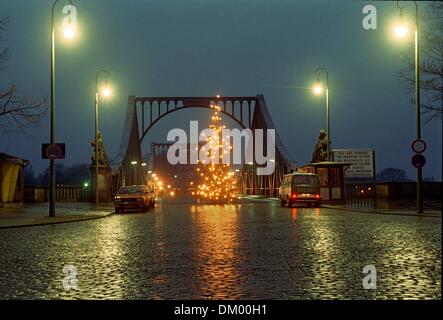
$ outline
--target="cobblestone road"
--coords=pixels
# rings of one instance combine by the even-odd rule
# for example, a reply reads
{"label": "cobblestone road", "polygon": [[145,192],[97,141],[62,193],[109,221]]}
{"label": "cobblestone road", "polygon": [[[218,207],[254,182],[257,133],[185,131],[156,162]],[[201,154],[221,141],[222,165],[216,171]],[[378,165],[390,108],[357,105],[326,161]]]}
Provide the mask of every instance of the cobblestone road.
{"label": "cobblestone road", "polygon": [[[0,299],[186,299],[191,298],[216,299],[223,298],[238,299],[353,299],[357,298],[374,299],[441,299],[441,219],[398,216],[384,216],[340,211],[322,208],[280,208],[277,203],[264,201],[222,206],[211,205],[165,204],[146,214],[132,214],[116,215],[103,219],[67,224],[0,230]],[[65,291],[62,286],[64,265],[76,266],[78,274],[77,290]],[[370,264],[377,268],[377,288],[372,290],[362,288],[363,267]]]}

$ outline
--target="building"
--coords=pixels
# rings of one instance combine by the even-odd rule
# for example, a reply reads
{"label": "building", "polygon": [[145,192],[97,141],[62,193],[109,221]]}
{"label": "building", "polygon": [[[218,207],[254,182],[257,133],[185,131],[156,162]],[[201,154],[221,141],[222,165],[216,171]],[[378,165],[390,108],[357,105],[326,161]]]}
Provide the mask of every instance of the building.
{"label": "building", "polygon": [[14,206],[16,204],[22,204],[24,199],[24,173],[23,171],[30,161],[12,156],[5,153],[0,153],[0,207]]}

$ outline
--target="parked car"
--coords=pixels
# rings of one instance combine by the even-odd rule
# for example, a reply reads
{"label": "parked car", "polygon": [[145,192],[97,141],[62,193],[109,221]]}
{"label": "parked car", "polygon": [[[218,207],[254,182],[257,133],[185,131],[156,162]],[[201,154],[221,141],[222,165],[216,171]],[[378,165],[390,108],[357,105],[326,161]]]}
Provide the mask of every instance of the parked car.
{"label": "parked car", "polygon": [[154,190],[147,186],[141,185],[134,185],[132,186],[125,186],[120,189],[114,199],[114,205],[116,214],[117,213],[132,209],[133,210],[140,210],[144,212],[148,211],[150,208],[154,208],[155,204],[155,197]]}
{"label": "parked car", "polygon": [[281,206],[285,206],[286,203],[290,207],[295,203],[304,203],[309,206],[313,205],[316,207],[320,206],[321,202],[321,196],[320,181],[318,175],[310,173],[293,173],[291,174],[284,175],[281,184],[279,191],[279,198],[281,202]]}

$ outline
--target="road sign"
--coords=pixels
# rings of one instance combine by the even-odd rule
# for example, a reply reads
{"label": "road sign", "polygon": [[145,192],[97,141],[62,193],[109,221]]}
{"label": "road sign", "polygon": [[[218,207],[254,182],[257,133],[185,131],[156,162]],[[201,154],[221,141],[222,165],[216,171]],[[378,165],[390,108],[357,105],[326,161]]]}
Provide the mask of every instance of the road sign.
{"label": "road sign", "polygon": [[423,153],[425,151],[427,146],[426,145],[425,141],[420,139],[417,139],[413,141],[411,146],[413,151],[416,153]]}
{"label": "road sign", "polygon": [[369,178],[373,179],[375,176],[375,151],[372,149],[332,149],[333,161],[340,162],[351,163],[350,167],[345,169],[345,176],[355,178]]}
{"label": "road sign", "polygon": [[51,144],[44,143],[43,145],[42,143],[42,159],[64,159],[65,157],[65,143]]}
{"label": "road sign", "polygon": [[416,168],[423,168],[426,163],[426,159],[422,154],[418,153],[414,155],[413,155],[411,159],[411,161],[412,165]]}

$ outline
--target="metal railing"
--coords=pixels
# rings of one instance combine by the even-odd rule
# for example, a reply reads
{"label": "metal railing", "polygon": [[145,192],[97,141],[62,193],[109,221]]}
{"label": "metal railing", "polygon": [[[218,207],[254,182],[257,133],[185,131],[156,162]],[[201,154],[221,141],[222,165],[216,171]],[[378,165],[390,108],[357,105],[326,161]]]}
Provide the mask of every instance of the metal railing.
{"label": "metal railing", "polygon": [[[90,188],[76,185],[56,185],[56,191],[55,195],[56,201],[60,201],[62,202],[66,201],[77,202],[89,202],[91,199],[91,192]],[[25,186],[25,202],[44,202],[49,200],[49,186]]]}

